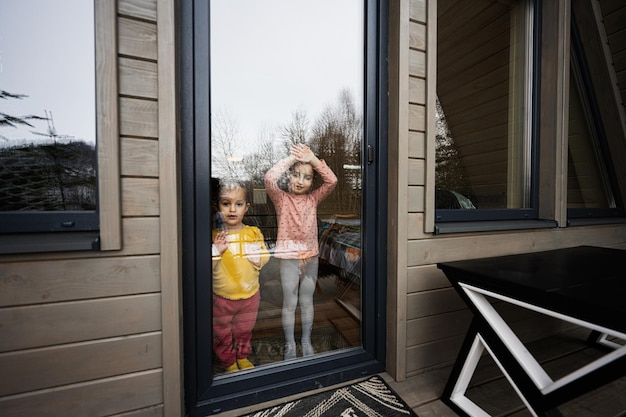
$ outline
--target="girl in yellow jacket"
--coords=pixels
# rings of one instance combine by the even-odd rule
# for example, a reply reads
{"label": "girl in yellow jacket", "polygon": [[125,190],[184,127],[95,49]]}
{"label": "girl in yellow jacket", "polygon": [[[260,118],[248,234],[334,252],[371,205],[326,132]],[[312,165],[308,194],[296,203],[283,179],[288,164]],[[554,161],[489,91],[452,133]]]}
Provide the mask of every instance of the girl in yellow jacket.
{"label": "girl in yellow jacket", "polygon": [[234,183],[220,184],[217,208],[217,214],[221,220],[223,227],[213,230],[212,260],[213,298],[213,349],[219,366],[228,372],[255,367],[247,358],[251,351],[251,343],[252,331],[256,322],[260,302],[259,281],[259,271],[268,262],[270,255],[265,245],[263,235],[257,227],[245,225],[242,220],[250,206],[246,198],[246,191],[241,185]]}

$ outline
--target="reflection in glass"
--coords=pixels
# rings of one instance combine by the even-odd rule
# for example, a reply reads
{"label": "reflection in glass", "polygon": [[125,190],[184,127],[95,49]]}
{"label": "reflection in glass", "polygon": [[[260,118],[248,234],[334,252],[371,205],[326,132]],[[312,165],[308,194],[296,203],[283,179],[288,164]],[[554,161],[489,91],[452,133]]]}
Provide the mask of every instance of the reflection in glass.
{"label": "reflection in glass", "polygon": [[[213,262],[214,315],[213,336],[222,338],[214,347],[214,372],[219,375],[360,346],[361,208],[361,163],[364,68],[364,21],[363,2],[356,0],[295,1],[215,0],[210,2],[211,12],[210,39],[211,55],[211,169],[214,201]],[[250,343],[240,333],[242,320],[224,323],[222,314],[215,308],[225,304],[256,306],[256,315],[248,309],[247,324],[254,317]],[[247,290],[224,291],[224,271],[230,273],[231,282],[246,282]],[[239,267],[219,264],[225,256],[238,259]],[[234,184],[238,184],[245,191],[233,197]],[[258,255],[262,261],[265,248],[270,253],[267,261],[256,262]],[[258,283],[249,280],[254,269],[258,272]],[[238,207],[243,213],[240,226],[236,221]]]}
{"label": "reflection in glass", "polygon": [[530,207],[530,132],[528,128],[530,95],[526,86],[531,85],[530,74],[530,2],[525,0],[498,2],[487,0],[440,0],[437,4],[438,17],[437,72],[438,120],[436,158],[436,209],[498,209]]}
{"label": "reflection in glass", "polygon": [[10,1],[2,0],[0,4],[0,143],[0,212],[45,211],[92,211],[96,209],[95,88],[94,2],[80,0],[67,0],[60,8],[58,3],[45,0]]}
{"label": "reflection in glass", "polygon": [[570,76],[569,116],[568,135],[568,176],[567,205],[568,209],[600,209],[615,208],[615,203],[601,149],[598,135],[589,108],[589,101],[585,94],[580,75],[574,62],[572,62]]}

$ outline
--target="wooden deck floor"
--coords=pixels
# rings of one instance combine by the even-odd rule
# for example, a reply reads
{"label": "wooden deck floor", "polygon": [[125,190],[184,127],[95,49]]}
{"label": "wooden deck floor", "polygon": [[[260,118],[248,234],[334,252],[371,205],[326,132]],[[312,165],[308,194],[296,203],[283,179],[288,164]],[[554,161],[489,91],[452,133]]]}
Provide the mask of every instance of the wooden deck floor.
{"label": "wooden deck floor", "polygon": [[[527,347],[537,360],[542,363],[549,375],[554,379],[567,374],[582,363],[586,363],[604,354],[601,349],[589,346],[585,341],[586,333],[580,330],[573,330],[565,334],[554,336],[531,343]],[[485,357],[479,362],[478,370],[466,395],[494,416],[503,417],[522,417],[531,416],[490,357]],[[382,376],[413,409],[419,417],[452,417],[457,415],[439,400],[449,374],[450,366],[413,375],[401,382],[394,381],[389,374],[383,373]],[[560,410],[564,417],[626,417],[626,376],[603,387],[563,405]],[[295,396],[218,414],[221,417],[237,417],[268,406],[298,398]]]}

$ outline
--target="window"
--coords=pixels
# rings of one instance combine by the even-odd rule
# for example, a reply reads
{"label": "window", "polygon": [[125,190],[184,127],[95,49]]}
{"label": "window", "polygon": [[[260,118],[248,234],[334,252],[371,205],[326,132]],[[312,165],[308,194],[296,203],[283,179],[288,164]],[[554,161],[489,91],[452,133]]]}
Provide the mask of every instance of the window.
{"label": "window", "polygon": [[[112,105],[117,81],[111,68],[116,65],[115,52],[115,30],[107,24],[114,13],[111,0],[77,1],[69,7],[59,8],[45,1],[33,0],[19,3],[5,2],[0,3],[0,160],[0,253],[34,252],[64,250],[87,250],[99,248],[99,231],[105,225],[108,249],[120,248],[119,210],[99,210],[98,193],[106,191],[108,201],[103,204],[113,207],[119,205],[119,186],[115,184],[119,174],[116,138],[117,105]],[[99,102],[95,96],[97,88],[100,93]],[[109,118],[103,122],[102,114]]]}
{"label": "window", "polygon": [[488,0],[440,0],[438,4],[436,165],[435,170],[436,201],[435,208],[436,222],[532,219],[537,219],[536,201],[533,192],[535,185],[535,166],[533,98],[535,89],[534,68],[537,54],[533,27],[535,20],[533,2],[525,0],[499,2]]}
{"label": "window", "polygon": [[618,201],[613,190],[615,178],[612,167],[611,160],[608,155],[605,131],[598,108],[590,74],[587,66],[576,25],[572,24],[572,31],[569,102],[567,201],[568,219],[608,217],[623,215],[623,211],[619,208]]}

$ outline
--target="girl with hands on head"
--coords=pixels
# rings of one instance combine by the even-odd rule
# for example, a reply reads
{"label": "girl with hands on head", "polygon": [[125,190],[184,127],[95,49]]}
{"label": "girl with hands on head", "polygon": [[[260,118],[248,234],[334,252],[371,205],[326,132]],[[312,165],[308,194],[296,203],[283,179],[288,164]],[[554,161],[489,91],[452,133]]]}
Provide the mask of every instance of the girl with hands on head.
{"label": "girl with hands on head", "polygon": [[[311,335],[314,317],[313,296],[316,288],[319,261],[318,256],[319,250],[318,239],[317,206],[334,190],[338,179],[324,161],[319,159],[306,144],[296,144],[291,147],[291,153],[266,172],[265,179],[266,190],[275,207],[278,219],[278,229],[276,247],[274,256],[280,260],[281,281],[283,293],[282,322],[285,339],[284,360],[296,359],[295,322],[295,310],[300,305],[302,325],[301,345],[303,355],[308,356],[315,353],[311,343]],[[288,188],[285,192],[277,183],[284,173],[288,173]],[[317,189],[312,189],[315,174],[320,174],[323,184]]]}

